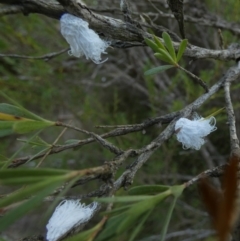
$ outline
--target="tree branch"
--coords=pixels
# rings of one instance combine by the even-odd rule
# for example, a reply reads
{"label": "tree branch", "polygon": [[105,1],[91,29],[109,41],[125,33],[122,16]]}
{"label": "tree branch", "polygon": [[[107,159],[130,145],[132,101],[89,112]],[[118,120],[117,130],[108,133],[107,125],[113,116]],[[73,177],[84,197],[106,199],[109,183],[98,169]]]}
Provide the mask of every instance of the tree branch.
{"label": "tree branch", "polygon": [[[79,3],[74,0],[59,0],[59,2],[55,0],[51,0],[47,1],[43,0],[19,0],[17,5],[16,4],[16,1],[12,1],[8,2],[5,0],[0,0],[0,3],[4,3],[9,5],[13,4],[22,8],[25,15],[32,13],[36,13],[43,14],[49,17],[59,19],[61,15],[67,12],[82,18],[89,23],[89,26],[94,30],[99,33],[100,36],[108,40],[112,41],[112,46],[119,48],[127,48],[137,46],[145,46],[144,38],[152,38],[152,35],[137,26],[136,25],[124,22],[122,20],[98,14],[92,11],[86,6]],[[233,48],[222,50],[213,50],[201,48],[193,45],[189,45],[192,46],[185,51],[184,55],[195,59],[210,58],[227,61],[236,59],[235,52],[240,48],[236,46]],[[180,43],[174,43],[175,48],[178,49]]]}
{"label": "tree branch", "polygon": [[61,51],[49,53],[44,55],[35,57],[35,56],[18,55],[16,54],[0,54],[0,58],[4,58],[6,57],[13,58],[27,59],[36,60],[43,60],[48,61],[53,58],[58,56],[68,51],[70,49],[68,48],[62,50]]}

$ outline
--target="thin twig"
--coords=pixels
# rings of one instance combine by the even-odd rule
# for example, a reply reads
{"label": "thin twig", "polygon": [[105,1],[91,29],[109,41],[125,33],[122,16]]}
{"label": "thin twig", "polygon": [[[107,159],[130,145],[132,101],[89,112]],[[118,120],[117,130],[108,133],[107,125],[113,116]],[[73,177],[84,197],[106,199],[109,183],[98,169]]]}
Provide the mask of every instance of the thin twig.
{"label": "thin twig", "polygon": [[35,167],[38,168],[40,166],[45,159],[50,153],[52,149],[62,136],[65,132],[67,129],[67,127],[62,130],[62,131],[55,140],[52,145],[52,146],[45,154],[39,162],[37,166]]}
{"label": "thin twig", "polygon": [[[138,125],[135,129],[135,127],[122,129],[116,129],[107,133],[101,135],[100,134],[101,138],[106,138],[118,136],[142,130],[150,126],[160,123],[164,124],[168,123],[175,118],[179,116],[184,116],[188,115],[193,111],[197,110],[201,105],[221,88],[227,79],[232,81],[240,77],[240,70],[237,66],[229,69],[223,77],[214,85],[209,89],[209,92],[201,96],[192,103],[184,108],[183,110],[166,115],[161,117],[157,117],[152,119],[147,120],[141,124],[141,126]],[[89,138],[84,140],[80,140],[76,143],[70,144],[55,148],[53,148],[49,154],[59,153],[60,152],[69,149],[81,146],[95,141],[95,138]],[[17,167],[25,163],[30,159],[33,160],[40,158],[45,155],[44,153],[35,156],[33,159],[32,156],[28,156],[16,159],[9,165],[9,168]],[[153,142],[150,146],[148,145],[138,152],[135,152],[135,155],[138,155],[142,153],[147,150],[158,147],[158,143]]]}
{"label": "thin twig", "polygon": [[224,48],[224,44],[225,46],[224,41],[221,29],[218,29],[219,43],[220,48],[223,50]]}
{"label": "thin twig", "polygon": [[178,64],[178,68],[182,70],[194,79],[199,85],[203,87],[206,92],[210,91],[209,90],[205,82],[202,80],[197,76],[192,73],[179,65]]}
{"label": "thin twig", "polygon": [[209,177],[218,177],[222,176],[222,175],[227,164],[223,164],[225,165],[222,165],[215,167],[211,169],[206,170],[201,173],[187,182],[185,184],[186,187],[188,187],[193,184],[204,178]]}
{"label": "thin twig", "polygon": [[0,58],[6,58],[4,57],[13,58],[27,59],[36,60],[42,60],[42,59],[46,61],[48,61],[53,58],[62,54],[68,51],[70,49],[68,48],[62,50],[61,51],[49,53],[41,56],[35,56],[37,57],[31,56],[22,55],[12,54],[0,54]]}
{"label": "thin twig", "polygon": [[224,87],[225,97],[226,109],[228,117],[228,121],[229,127],[230,137],[231,151],[232,153],[238,151],[239,153],[239,140],[237,136],[237,132],[235,122],[236,122],[235,118],[234,111],[231,99],[230,92],[230,87],[231,81],[226,81]]}
{"label": "thin twig", "polygon": [[85,130],[81,129],[71,125],[59,122],[57,122],[57,126],[61,126],[75,130],[80,132],[83,133],[90,135],[98,142],[104,147],[111,151],[113,153],[117,155],[119,155],[123,153],[123,151],[119,149],[119,148],[115,146],[111,143],[105,140],[99,135],[96,134],[92,132],[89,132]]}

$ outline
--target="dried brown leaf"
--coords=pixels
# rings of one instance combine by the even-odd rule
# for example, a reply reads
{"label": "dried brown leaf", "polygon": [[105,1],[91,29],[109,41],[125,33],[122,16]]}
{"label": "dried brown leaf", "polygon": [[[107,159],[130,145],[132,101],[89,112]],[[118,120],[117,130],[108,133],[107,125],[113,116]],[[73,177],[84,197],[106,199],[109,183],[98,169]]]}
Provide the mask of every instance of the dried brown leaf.
{"label": "dried brown leaf", "polygon": [[230,233],[235,220],[238,215],[237,207],[236,202],[238,197],[237,193],[238,177],[237,179],[238,169],[238,158],[236,157],[232,157],[229,162],[229,165],[226,167],[225,172],[223,178],[223,189],[224,197],[219,207],[219,214],[217,226],[217,231],[219,235],[220,240],[225,241]]}
{"label": "dried brown leaf", "polygon": [[199,188],[202,199],[203,202],[209,214],[212,219],[212,223],[215,230],[216,230],[218,223],[218,217],[219,207],[222,200],[222,193],[211,185],[207,179],[202,179],[199,183]]}
{"label": "dried brown leaf", "polygon": [[223,193],[222,193],[212,186],[209,183],[206,179],[202,180],[199,184],[199,187],[201,194],[203,202],[208,212],[212,219],[213,226],[216,231],[219,241],[227,241],[230,233],[238,215],[238,210],[237,205],[238,195],[237,191],[238,181],[237,174],[238,176],[238,170],[239,158],[235,156],[231,158],[228,165],[225,170],[223,178]]}

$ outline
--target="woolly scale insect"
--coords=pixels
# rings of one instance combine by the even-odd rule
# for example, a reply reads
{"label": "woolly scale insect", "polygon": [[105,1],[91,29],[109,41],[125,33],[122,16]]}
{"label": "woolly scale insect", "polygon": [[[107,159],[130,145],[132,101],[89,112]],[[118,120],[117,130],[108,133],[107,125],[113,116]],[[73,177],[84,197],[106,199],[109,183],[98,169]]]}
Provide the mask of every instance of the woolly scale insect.
{"label": "woolly scale insect", "polygon": [[98,34],[88,27],[89,23],[80,18],[69,14],[63,14],[60,20],[61,33],[66,40],[69,44],[71,49],[69,52],[69,54],[79,58],[84,55],[86,56],[86,59],[91,59],[95,64],[100,64],[108,60],[101,61],[101,53],[106,54],[105,49],[109,47],[110,43],[101,39]]}
{"label": "woolly scale insect", "polygon": [[205,119],[197,115],[193,120],[190,120],[186,118],[181,118],[176,122],[175,127],[175,133],[177,137],[177,140],[182,143],[183,149],[187,149],[191,148],[192,149],[199,150],[201,147],[205,142],[204,136],[205,137],[218,128],[214,126],[216,125],[216,120],[213,116],[209,118]]}
{"label": "woolly scale insect", "polygon": [[98,204],[97,202],[94,202],[87,206],[84,204],[80,203],[80,200],[63,200],[56,208],[46,227],[48,231],[47,230],[47,234],[46,239],[49,241],[55,241],[57,240],[67,233],[73,228],[81,224],[86,222],[92,217],[94,213],[97,208]]}

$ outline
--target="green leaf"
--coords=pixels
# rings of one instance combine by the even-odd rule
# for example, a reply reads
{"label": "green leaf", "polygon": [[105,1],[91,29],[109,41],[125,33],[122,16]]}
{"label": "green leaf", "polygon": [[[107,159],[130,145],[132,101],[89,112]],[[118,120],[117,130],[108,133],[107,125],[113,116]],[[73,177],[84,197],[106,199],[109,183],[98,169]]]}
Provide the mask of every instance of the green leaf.
{"label": "green leaf", "polygon": [[146,196],[128,196],[112,197],[108,197],[96,199],[96,201],[101,202],[111,203],[114,202],[133,202],[140,201],[148,199],[149,199],[153,198],[150,196],[144,195]]}
{"label": "green leaf", "polygon": [[152,75],[162,72],[166,70],[175,67],[172,65],[161,65],[163,66],[156,67],[149,70],[144,73],[145,76]]}
{"label": "green leaf", "polygon": [[[16,156],[18,156],[18,155],[24,148],[25,146],[26,148],[27,143],[26,143],[23,145],[15,152],[14,153],[5,163],[1,168],[2,169],[6,169],[11,162],[13,161]],[[28,139],[28,141],[30,141],[36,136],[40,134],[41,130],[39,131],[33,135],[33,136]],[[32,159],[34,155],[30,158],[31,159]]]}
{"label": "green leaf", "polygon": [[4,104],[3,102],[2,106],[2,110],[3,110],[7,111],[3,113],[6,113],[14,115],[21,117],[25,117],[31,119],[41,121],[47,121],[47,120],[29,111],[19,104],[19,103],[12,99],[4,93],[5,92],[0,91],[0,95],[1,95],[6,99],[14,105]]}
{"label": "green leaf", "polygon": [[173,65],[176,65],[176,63],[172,57],[171,57],[169,53],[161,49],[159,49],[159,53],[155,53],[154,55],[160,59],[164,61]]}
{"label": "green leaf", "polygon": [[37,136],[33,138],[32,141],[20,139],[16,139],[19,141],[27,144],[32,146],[33,148],[37,146],[46,147],[52,147],[52,145],[46,142],[38,136]]}
{"label": "green leaf", "polygon": [[11,121],[0,121],[0,137],[3,137],[8,135],[13,134],[13,126],[15,122]]}
{"label": "green leaf", "polygon": [[128,194],[133,195],[149,195],[158,194],[165,191],[169,190],[170,187],[169,186],[161,185],[141,185],[143,186],[138,186],[131,188],[128,192]]}
{"label": "green leaf", "polygon": [[179,47],[177,55],[177,62],[179,62],[182,57],[183,54],[187,46],[188,42],[187,38],[186,40],[185,38],[184,40],[182,40],[179,46]]}
{"label": "green leaf", "polygon": [[173,210],[176,204],[176,202],[178,198],[182,193],[186,186],[184,184],[182,185],[176,185],[171,187],[170,189],[172,194],[173,194],[174,198],[174,199],[169,208],[164,224],[161,236],[161,240],[159,241],[164,241],[165,239],[166,234],[168,229],[169,224],[172,216]]}
{"label": "green leaf", "polygon": [[129,205],[125,205],[118,208],[114,208],[113,210],[102,212],[101,214],[105,215],[110,216],[122,213],[123,212],[127,210],[125,209],[128,209],[133,205],[135,204],[131,204]]}
{"label": "green leaf", "polygon": [[168,229],[169,224],[171,219],[172,213],[176,203],[177,197],[174,197],[174,199],[172,203],[171,204],[166,217],[163,227],[160,241],[164,241],[165,239],[166,234]]}
{"label": "green leaf", "polygon": [[148,39],[144,39],[145,42],[154,52],[158,52],[158,48],[159,48],[152,40]]}
{"label": "green leaf", "polygon": [[226,107],[222,107],[224,108],[221,108],[209,115],[202,120],[205,120],[211,118],[213,116],[215,116],[224,110]]}
{"label": "green leaf", "polygon": [[[19,116],[20,113],[20,117],[24,117],[29,118],[35,120],[37,120],[41,121],[46,120],[37,115],[29,111],[23,107],[18,103],[12,99],[4,93],[1,91],[0,90],[0,95],[1,95],[10,102],[16,106],[10,105],[8,105],[8,109],[9,108],[6,113],[15,115],[16,113],[16,116]],[[7,108],[7,106],[4,107]],[[5,105],[7,105],[6,103]]]}
{"label": "green leaf", "polygon": [[126,212],[123,213],[119,215],[115,216],[114,216],[110,218],[109,219],[106,224],[106,226],[101,233],[97,236],[96,241],[104,241],[108,240],[115,235],[118,227],[120,223],[124,220],[126,216]]}
{"label": "green leaf", "polygon": [[170,189],[173,195],[178,198],[182,193],[186,186],[184,185],[186,184],[181,184],[183,185],[177,185],[173,186],[172,185]]}
{"label": "green leaf", "polygon": [[7,161],[2,161],[4,162],[0,162],[0,169],[4,166],[6,165]]}
{"label": "green leaf", "polygon": [[95,240],[93,236],[94,236],[96,231],[97,231],[102,228],[101,227],[102,223],[100,222],[92,228],[88,230],[82,232],[74,236],[67,239],[65,240],[68,241],[91,241]]}
{"label": "green leaf", "polygon": [[153,209],[150,210],[144,215],[145,216],[140,219],[141,220],[136,228],[134,228],[134,230],[131,235],[129,241],[134,241],[134,240],[137,236],[140,231],[141,231],[143,224],[144,224],[151,213]]}
{"label": "green leaf", "polygon": [[70,139],[66,141],[65,140],[65,144],[75,144],[79,143],[79,140],[77,139]]}
{"label": "green leaf", "polygon": [[[159,39],[158,37],[154,36],[154,40],[158,47],[163,50],[166,51],[167,51],[167,50],[163,44]],[[157,53],[159,51],[158,49]]]}
{"label": "green leaf", "polygon": [[13,126],[13,130],[17,133],[22,134],[37,130],[52,126],[56,125],[55,124],[55,122],[45,121],[23,121],[19,122],[16,122]]}
{"label": "green leaf", "polygon": [[173,46],[172,40],[171,39],[168,33],[167,32],[163,32],[162,36],[164,40],[165,44],[165,45],[167,48],[169,52],[169,53],[173,59],[175,63],[177,60],[175,50]]}
{"label": "green leaf", "polygon": [[47,180],[43,180],[42,182],[31,185],[30,185],[11,194],[4,198],[0,199],[0,208],[5,207],[14,203],[16,203],[30,197],[31,196],[44,189],[45,188],[46,188],[53,183],[58,183],[64,180],[64,177],[61,176],[59,177],[48,178]]}
{"label": "green leaf", "polygon": [[41,168],[35,169],[19,168],[17,169],[8,169],[0,170],[0,182],[3,180],[19,178],[32,177],[41,177],[43,181],[45,179],[43,178],[50,177],[64,175],[68,174],[71,171],[58,169],[45,168],[39,169]]}
{"label": "green leaf", "polygon": [[0,154],[0,158],[1,162],[4,161],[8,161],[8,158],[7,157]]}
{"label": "green leaf", "polygon": [[128,211],[125,212],[126,214],[125,218],[119,226],[117,232],[119,234],[123,232],[127,229],[129,229],[138,218],[146,212],[153,208],[171,194],[170,190],[168,190],[164,192],[155,196],[150,196],[151,198],[137,203],[131,207]]}
{"label": "green leaf", "polygon": [[23,202],[24,203],[18,206],[18,207],[13,209],[6,214],[2,217],[1,216],[0,228],[0,232],[3,231],[18,219],[24,215],[42,202],[42,199],[49,194],[54,190],[60,185],[60,182],[49,182],[49,181],[44,183],[44,189],[39,192],[32,198]]}
{"label": "green leaf", "polygon": [[32,117],[33,116],[29,115],[23,111],[18,107],[8,104],[4,103],[1,103],[0,106],[0,120],[6,120],[2,118],[1,117],[2,113],[7,114],[13,117],[11,120],[19,121],[20,120],[25,118],[30,119],[32,119]]}
{"label": "green leaf", "polygon": [[0,183],[6,185],[28,185],[35,184],[35,183],[43,181],[43,178],[41,177],[25,177],[23,178],[12,178],[0,180]]}
{"label": "green leaf", "polygon": [[68,241],[86,241],[91,240],[91,236],[95,231],[95,229],[93,228],[89,230],[87,230],[82,232],[67,239],[65,240]]}

